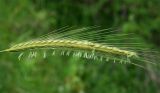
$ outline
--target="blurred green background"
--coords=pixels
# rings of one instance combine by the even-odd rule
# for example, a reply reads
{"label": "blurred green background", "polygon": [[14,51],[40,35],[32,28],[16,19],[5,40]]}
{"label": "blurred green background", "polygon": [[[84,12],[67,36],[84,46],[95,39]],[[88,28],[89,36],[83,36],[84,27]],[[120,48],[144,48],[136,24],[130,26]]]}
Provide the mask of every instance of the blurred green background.
{"label": "blurred green background", "polygon": [[[45,34],[55,29],[66,26],[76,26],[78,27],[98,25],[106,28],[111,27],[117,26],[121,28],[125,32],[132,32],[137,33],[139,37],[143,39],[148,45],[159,49],[160,45],[160,0],[0,0],[0,50],[7,48],[12,44],[16,42],[22,41],[40,36]],[[160,93],[160,79],[158,75],[159,71],[155,71],[151,68],[148,67],[147,70],[142,69],[131,65],[127,65],[108,63],[70,57],[58,56],[47,57],[46,59],[41,58],[35,59],[25,59],[22,61],[18,61],[17,55],[13,53],[0,53],[0,93]]]}

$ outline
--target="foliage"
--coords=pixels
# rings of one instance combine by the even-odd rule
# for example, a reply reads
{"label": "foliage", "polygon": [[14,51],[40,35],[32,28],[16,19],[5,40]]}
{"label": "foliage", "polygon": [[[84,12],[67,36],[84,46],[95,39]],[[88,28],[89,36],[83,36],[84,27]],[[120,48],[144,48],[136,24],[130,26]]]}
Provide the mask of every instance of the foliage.
{"label": "foliage", "polygon": [[[160,11],[159,13],[160,5],[160,1],[158,0],[101,0],[0,0],[0,41],[1,39],[0,48],[1,50],[6,48],[10,44],[14,43],[42,35],[60,27],[67,26],[78,26],[76,27],[86,26],[99,25],[105,28],[119,26],[125,33],[132,32],[137,33],[138,36],[151,47],[159,49],[160,45]],[[45,59],[41,58],[36,59],[25,59],[22,61],[18,61],[16,54],[2,53],[4,54],[0,54],[0,92],[3,93],[55,93],[84,93],[101,93],[105,92],[114,93],[156,93],[160,92],[159,85],[160,87],[160,80],[158,77],[159,71],[155,72],[153,68],[148,67],[147,71],[137,67],[130,65],[112,64],[114,63],[95,62],[97,61],[76,58],[64,56],[57,56],[49,57]]]}

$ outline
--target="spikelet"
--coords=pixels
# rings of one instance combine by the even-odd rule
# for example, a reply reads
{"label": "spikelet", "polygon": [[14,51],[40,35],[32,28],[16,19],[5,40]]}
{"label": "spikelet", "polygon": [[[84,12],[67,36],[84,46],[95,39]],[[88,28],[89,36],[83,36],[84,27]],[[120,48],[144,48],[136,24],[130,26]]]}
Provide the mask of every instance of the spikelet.
{"label": "spikelet", "polygon": [[[137,66],[142,67],[141,63],[148,63],[156,65],[158,64],[147,58],[149,56],[148,55],[147,51],[154,52],[149,50],[140,43],[136,43],[129,42],[137,39],[131,37],[129,37],[134,35],[132,34],[124,34],[120,33],[120,30],[116,30],[112,28],[105,29],[101,29],[98,27],[92,26],[94,27],[87,27],[76,29],[71,28],[73,27],[64,27],[40,37],[39,38],[24,42],[14,45],[7,49],[0,52],[18,52],[23,51],[19,56],[18,59],[20,60],[24,55],[24,51],[26,51],[27,50],[31,51],[29,54],[28,58],[34,58],[37,56],[37,52],[34,52],[34,50],[44,50],[44,51],[43,54],[43,58],[46,58],[47,54],[46,50],[51,50],[53,51],[51,55],[55,55],[56,54],[56,50],[59,50],[60,55],[64,56],[64,55],[68,56],[72,55],[76,57],[83,57],[83,58],[96,60],[103,61],[107,61],[112,60],[115,64],[118,60],[119,63],[129,63]],[[154,57],[158,58],[160,57],[156,56]],[[140,63],[136,63],[134,62],[139,62]]]}

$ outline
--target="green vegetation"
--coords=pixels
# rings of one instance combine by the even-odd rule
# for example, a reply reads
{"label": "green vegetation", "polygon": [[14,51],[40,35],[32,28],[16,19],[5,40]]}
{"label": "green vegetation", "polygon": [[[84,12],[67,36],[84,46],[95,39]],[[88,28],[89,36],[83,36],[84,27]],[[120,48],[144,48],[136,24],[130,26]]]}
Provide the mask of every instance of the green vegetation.
{"label": "green vegetation", "polygon": [[[105,28],[112,27],[117,27],[121,28],[123,32],[128,33],[136,33],[143,43],[145,43],[150,47],[154,48],[158,50],[160,49],[160,11],[159,13],[160,5],[160,0],[124,0],[120,1],[116,0],[0,0],[0,39],[1,41],[0,46],[0,50],[7,48],[12,44],[22,41],[25,41],[33,38],[38,37],[58,28],[66,26],[72,26],[83,27],[96,25],[101,26]],[[160,82],[159,75],[160,71],[149,65],[146,66],[147,70],[142,69],[138,67],[131,65],[114,64],[113,62],[104,62],[96,61],[73,57],[54,55],[56,56],[49,56],[45,59],[40,57],[36,59],[31,59],[27,58],[20,61],[18,59],[18,53],[0,53],[0,93],[107,93],[156,93],[160,92],[159,85],[160,87]]]}

